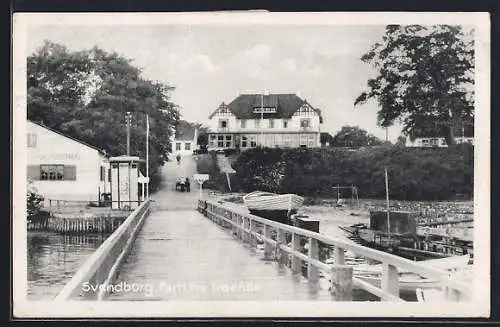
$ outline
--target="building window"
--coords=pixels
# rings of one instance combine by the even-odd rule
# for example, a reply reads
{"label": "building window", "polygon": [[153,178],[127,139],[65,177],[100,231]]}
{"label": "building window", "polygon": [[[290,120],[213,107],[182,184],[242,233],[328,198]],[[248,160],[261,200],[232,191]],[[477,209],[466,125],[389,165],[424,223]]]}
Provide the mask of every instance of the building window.
{"label": "building window", "polygon": [[230,148],[232,143],[232,136],[230,135],[226,135],[225,138],[225,146],[226,148]]}
{"label": "building window", "polygon": [[256,140],[256,137],[254,136],[250,136],[250,145],[253,149],[254,148],[257,146]]}
{"label": "building window", "polygon": [[209,147],[211,148],[215,148],[217,144],[217,136],[213,134],[210,134],[209,139]]}
{"label": "building window", "polygon": [[218,135],[217,138],[217,147],[219,148],[223,148],[224,146],[224,135]]}
{"label": "building window", "polygon": [[315,144],[316,136],[314,134],[310,134],[308,137],[308,147],[314,147],[317,145]]}
{"label": "building window", "polygon": [[225,119],[220,119],[219,122],[219,128],[224,129],[228,127],[228,121]]}
{"label": "building window", "polygon": [[285,128],[289,127],[288,126],[289,121],[287,120],[283,120],[283,127]]}
{"label": "building window", "polygon": [[269,128],[274,128],[274,119],[269,119]]}
{"label": "building window", "polygon": [[55,180],[53,181],[62,180],[76,180],[76,166],[54,165],[40,165],[40,180]]}
{"label": "building window", "polygon": [[191,149],[191,143],[190,142],[186,142],[185,145],[185,149],[186,151],[190,151]]}
{"label": "building window", "polygon": [[180,151],[181,149],[181,143],[180,142],[176,142],[176,151]]}
{"label": "building window", "polygon": [[444,146],[448,145],[447,144],[446,141],[447,140],[443,138],[441,141],[441,145]]}
{"label": "building window", "polygon": [[307,147],[308,135],[306,134],[300,134],[299,141],[299,146],[302,147]]}
{"label": "building window", "polygon": [[290,135],[283,135],[283,146],[286,147],[291,147],[292,145],[292,139]]}
{"label": "building window", "polygon": [[256,119],[255,118],[254,123],[255,128],[259,128],[260,126],[260,119]]}
{"label": "building window", "polygon": [[28,133],[27,136],[27,146],[32,148],[36,148],[37,144],[37,134],[33,133]]}
{"label": "building window", "polygon": [[309,130],[311,127],[311,119],[309,118],[304,118],[300,120],[300,126],[302,130]]}
{"label": "building window", "polygon": [[254,113],[276,113],[277,111],[276,107],[255,107],[254,109]]}
{"label": "building window", "polygon": [[242,148],[246,148],[248,145],[248,140],[247,136],[242,136],[241,139],[241,146]]}
{"label": "building window", "polygon": [[105,181],[106,175],[106,168],[103,166],[101,166],[100,169],[100,181]]}
{"label": "building window", "polygon": [[246,128],[246,119],[242,119],[241,122],[241,128]]}

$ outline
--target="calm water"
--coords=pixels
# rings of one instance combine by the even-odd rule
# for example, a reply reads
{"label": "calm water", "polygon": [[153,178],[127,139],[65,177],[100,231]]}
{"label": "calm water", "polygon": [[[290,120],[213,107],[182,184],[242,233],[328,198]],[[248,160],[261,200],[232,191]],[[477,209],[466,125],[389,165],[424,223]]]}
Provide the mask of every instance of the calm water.
{"label": "calm water", "polygon": [[53,299],[90,255],[94,252],[107,237],[107,235],[82,235],[78,236],[62,235],[54,233],[38,232],[28,232],[27,237],[27,260],[28,292],[27,296],[29,300],[49,300]]}
{"label": "calm water", "polygon": [[[318,206],[305,206],[300,209],[311,218],[320,220],[320,233],[327,235],[333,238],[339,238],[343,240],[351,242],[338,226],[347,226],[358,223],[365,223],[369,224],[369,215],[367,212],[357,216],[350,215],[356,210],[351,210],[347,208],[341,208]],[[362,290],[355,290],[353,295],[355,301],[379,301],[379,298],[369,293]],[[346,264],[359,264],[366,263],[373,264],[377,262],[368,262],[362,257],[349,252],[346,252],[345,256]],[[412,293],[401,293],[400,296],[407,301],[417,301],[416,294]]]}

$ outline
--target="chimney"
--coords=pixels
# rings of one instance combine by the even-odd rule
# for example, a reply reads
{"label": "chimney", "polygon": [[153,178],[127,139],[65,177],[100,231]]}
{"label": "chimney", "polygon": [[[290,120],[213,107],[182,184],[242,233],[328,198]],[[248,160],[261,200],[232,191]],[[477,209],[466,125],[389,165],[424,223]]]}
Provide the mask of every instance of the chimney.
{"label": "chimney", "polygon": [[264,90],[264,95],[267,96],[270,94],[270,91],[267,89]]}

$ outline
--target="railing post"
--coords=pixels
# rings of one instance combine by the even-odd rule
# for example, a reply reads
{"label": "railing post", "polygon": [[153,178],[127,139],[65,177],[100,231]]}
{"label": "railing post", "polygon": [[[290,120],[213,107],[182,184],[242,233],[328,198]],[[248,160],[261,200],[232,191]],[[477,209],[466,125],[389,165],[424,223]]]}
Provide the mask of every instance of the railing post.
{"label": "railing post", "polygon": [[399,297],[399,276],[398,272],[397,267],[392,265],[383,263],[382,282],[382,290],[398,297]]}
{"label": "railing post", "polygon": [[270,259],[272,252],[272,246],[270,242],[267,240],[271,238],[271,233],[270,226],[266,224],[264,224],[264,255],[265,259]]}
{"label": "railing post", "polygon": [[[309,243],[308,256],[310,259],[319,260],[319,251],[318,242],[319,241],[314,238],[309,238]],[[317,283],[319,278],[319,269],[315,266],[310,263],[308,263],[308,278],[309,282],[313,283]]]}
{"label": "railing post", "polygon": [[241,225],[242,239],[243,242],[246,243],[248,242],[248,234],[246,230],[246,222],[248,218],[242,215]]}
{"label": "railing post", "polygon": [[297,257],[295,252],[300,252],[300,235],[293,233],[292,236],[292,250],[293,248],[292,256],[292,260],[291,269],[293,274],[300,274],[301,272],[301,260],[298,256]]}
{"label": "railing post", "polygon": [[336,265],[344,265],[345,263],[345,256],[344,249],[340,248],[337,246],[335,246],[334,249],[334,261]]}
{"label": "railing post", "polygon": [[331,287],[330,291],[332,296],[335,301],[352,301],[353,297],[353,268],[345,265],[345,250],[335,245],[334,252],[334,265],[331,270]]}
{"label": "railing post", "polygon": [[334,301],[353,301],[353,269],[351,266],[339,265],[334,265],[331,270],[331,287],[330,291]]}
{"label": "railing post", "polygon": [[257,248],[256,247],[256,238],[254,234],[253,236],[253,232],[255,232],[255,222],[253,219],[249,219],[248,234],[249,232],[249,244],[251,249]]}
{"label": "railing post", "polygon": [[278,262],[281,264],[283,264],[285,260],[283,252],[280,248],[280,245],[285,244],[286,244],[286,239],[284,230],[280,229],[278,229],[277,241],[276,248],[277,246],[276,251],[278,254]]}

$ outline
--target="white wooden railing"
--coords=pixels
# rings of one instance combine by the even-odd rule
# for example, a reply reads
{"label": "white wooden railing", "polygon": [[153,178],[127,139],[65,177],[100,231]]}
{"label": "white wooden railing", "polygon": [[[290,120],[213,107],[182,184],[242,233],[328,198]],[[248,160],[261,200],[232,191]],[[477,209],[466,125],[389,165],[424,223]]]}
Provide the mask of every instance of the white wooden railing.
{"label": "white wooden railing", "polygon": [[[322,234],[296,227],[283,224],[253,215],[238,206],[213,199],[205,200],[199,199],[198,204],[198,210],[214,222],[231,230],[238,239],[255,247],[257,246],[257,237],[264,241],[264,255],[269,258],[275,250],[279,253],[278,260],[282,263],[289,255],[291,259],[291,269],[294,274],[300,274],[302,267],[302,262],[307,262],[307,280],[314,283],[319,281],[319,270],[331,276],[331,291],[334,299],[343,301],[352,300],[352,285],[360,288],[376,296],[385,301],[404,301],[399,294],[399,277],[398,268],[437,281],[441,284],[446,301],[467,301],[470,297],[472,291],[470,285],[461,281],[454,280],[447,272],[433,267],[425,266],[413,261],[384,252],[339,239],[335,239]],[[353,276],[353,267],[345,264],[345,251],[382,263],[381,288],[377,287]],[[334,247],[334,265],[329,265],[319,260],[319,243]],[[307,254],[300,252],[302,248],[300,240],[306,238],[309,245]],[[291,234],[291,246],[287,245],[287,239]]]}

